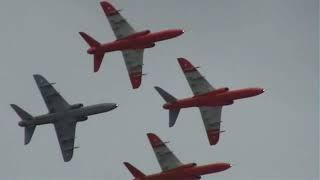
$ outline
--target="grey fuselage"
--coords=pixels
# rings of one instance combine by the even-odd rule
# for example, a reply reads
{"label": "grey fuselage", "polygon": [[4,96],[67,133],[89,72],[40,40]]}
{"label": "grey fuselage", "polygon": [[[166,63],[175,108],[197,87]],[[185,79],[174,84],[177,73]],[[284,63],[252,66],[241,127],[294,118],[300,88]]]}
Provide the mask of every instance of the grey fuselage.
{"label": "grey fuselage", "polygon": [[77,108],[73,108],[67,109],[66,110],[53,113],[50,113],[43,115],[33,117],[33,119],[29,120],[23,120],[19,122],[19,126],[25,127],[46,124],[55,123],[59,121],[59,120],[68,119],[74,119],[75,122],[83,121],[87,120],[87,117],[91,115],[107,112],[116,108],[118,104],[112,103],[101,103],[103,104],[99,104],[82,107]]}

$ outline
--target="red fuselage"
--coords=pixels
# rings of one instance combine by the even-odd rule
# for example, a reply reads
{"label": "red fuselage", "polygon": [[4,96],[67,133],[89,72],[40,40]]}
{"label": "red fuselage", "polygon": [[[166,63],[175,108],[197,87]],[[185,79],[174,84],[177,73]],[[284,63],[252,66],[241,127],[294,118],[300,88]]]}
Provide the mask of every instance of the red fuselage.
{"label": "red fuselage", "polygon": [[181,167],[176,168],[168,171],[156,174],[151,175],[141,178],[138,179],[140,180],[169,180],[186,179],[184,178],[193,179],[197,179],[201,176],[204,175],[223,171],[230,168],[231,166],[230,164],[226,163],[214,163],[216,164],[212,164],[200,166],[196,166],[196,164],[187,164]]}
{"label": "red fuselage", "polygon": [[246,98],[258,95],[264,92],[264,89],[260,88],[249,88],[229,91],[229,89],[227,88],[221,88],[205,94],[195,96],[188,98],[183,99],[173,102],[164,104],[163,107],[165,109],[176,109],[192,107],[211,106],[221,106],[233,104],[233,100],[239,99]]}
{"label": "red fuselage", "polygon": [[174,38],[182,34],[183,34],[183,30],[179,29],[169,29],[171,30],[166,30],[158,32],[150,33],[150,31],[148,30],[140,32],[138,32],[123,39],[121,39],[114,41],[110,43],[102,44],[98,47],[92,47],[87,50],[88,54],[105,53],[113,51],[115,51],[133,49],[141,49],[150,48],[155,46],[155,42],[161,41],[169,39]]}

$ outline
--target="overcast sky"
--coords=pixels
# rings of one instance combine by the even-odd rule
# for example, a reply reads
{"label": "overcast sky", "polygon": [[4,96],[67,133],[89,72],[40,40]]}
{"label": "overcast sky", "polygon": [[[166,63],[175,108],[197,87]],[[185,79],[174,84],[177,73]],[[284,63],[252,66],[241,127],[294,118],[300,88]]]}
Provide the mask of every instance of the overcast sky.
{"label": "overcast sky", "polygon": [[[137,31],[148,29],[155,31],[171,28],[183,28],[186,32],[178,38],[159,43],[153,48],[145,51],[144,60],[144,72],[148,74],[144,79],[139,90],[132,90],[121,53],[117,52],[106,54],[99,73],[93,73],[92,57],[86,54],[87,45],[78,34],[79,30],[86,32],[101,42],[112,42],[115,38],[97,0],[39,0],[23,1],[0,0],[0,7],[0,63],[0,80],[1,84],[0,105],[1,118],[0,125],[0,180],[119,180],[132,179],[131,175],[123,165],[122,161],[128,161],[147,174],[158,173],[160,169],[146,136],[147,132],[154,132],[164,140],[170,141],[169,147],[185,163],[193,162],[204,164],[221,161],[235,164],[230,170],[202,177],[207,180],[318,180],[319,168],[319,28],[318,0],[313,0],[149,0],[112,0],[113,4],[117,7]],[[185,57],[195,65],[200,66],[199,70],[214,87],[228,87],[232,89],[248,87],[260,87],[268,89],[264,94],[252,98],[236,101],[233,105],[223,108],[222,127],[226,132],[222,134],[219,144],[215,146],[209,146],[198,108],[191,108],[182,110],[174,128],[168,128],[168,112],[161,107],[164,102],[153,88],[156,84],[179,98],[191,96],[192,93],[176,60],[177,57]],[[48,112],[32,77],[36,73],[42,74],[50,81],[58,83],[54,86],[66,99],[69,103],[83,103],[87,105],[105,102],[115,102],[119,104],[118,108],[110,112],[90,117],[89,120],[78,124],[76,144],[80,146],[69,164],[63,161],[54,130],[53,125],[45,125],[37,127],[31,143],[27,146],[23,145],[23,129],[17,125],[19,118],[10,107],[9,103],[16,103],[35,116]]]}

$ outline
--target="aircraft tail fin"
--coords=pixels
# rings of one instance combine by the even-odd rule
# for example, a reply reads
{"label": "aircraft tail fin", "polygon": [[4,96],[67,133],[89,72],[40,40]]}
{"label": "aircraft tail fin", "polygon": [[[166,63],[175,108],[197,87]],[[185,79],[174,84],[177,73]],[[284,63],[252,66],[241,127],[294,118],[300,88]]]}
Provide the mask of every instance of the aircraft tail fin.
{"label": "aircraft tail fin", "polygon": [[[31,115],[18,106],[14,104],[12,104],[10,105],[19,116],[22,120],[22,121],[26,121],[31,120],[34,118]],[[36,126],[31,126],[29,127],[25,127],[25,134],[24,143],[25,145],[29,143],[30,142],[35,130]]]}
{"label": "aircraft tail fin", "polygon": [[100,46],[100,43],[93,38],[87,34],[83,32],[79,32],[79,33],[82,37],[87,43],[90,47],[96,47]]}
{"label": "aircraft tail fin", "polygon": [[129,163],[128,162],[124,162],[124,164],[130,172],[135,178],[141,178],[145,177],[145,174],[143,173],[139,170]]}
{"label": "aircraft tail fin", "polygon": [[173,96],[161,88],[156,86],[155,88],[157,91],[166,102],[175,102],[177,99]]}

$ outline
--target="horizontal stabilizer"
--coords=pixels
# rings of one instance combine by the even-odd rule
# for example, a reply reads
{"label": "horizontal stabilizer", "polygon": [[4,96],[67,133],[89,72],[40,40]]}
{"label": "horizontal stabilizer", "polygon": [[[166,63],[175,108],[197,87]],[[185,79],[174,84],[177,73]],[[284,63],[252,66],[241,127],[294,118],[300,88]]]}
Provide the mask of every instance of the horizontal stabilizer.
{"label": "horizontal stabilizer", "polygon": [[128,162],[124,162],[124,164],[130,172],[135,178],[140,178],[145,177],[145,174],[144,174],[139,170],[129,163]]}
{"label": "horizontal stabilizer", "polygon": [[105,54],[94,54],[94,72],[97,72],[99,70],[102,63],[102,62],[104,55]]}
{"label": "horizontal stabilizer", "polygon": [[157,91],[162,97],[166,102],[175,102],[177,99],[173,96],[161,88],[156,86],[155,88]]}
{"label": "horizontal stabilizer", "polygon": [[34,118],[28,113],[18,106],[14,104],[12,104],[10,105],[19,116],[22,120],[30,120]]}
{"label": "horizontal stabilizer", "polygon": [[181,109],[175,109],[173,110],[169,110],[169,127],[173,127],[178,117],[180,110]]}
{"label": "horizontal stabilizer", "polygon": [[79,32],[79,33],[82,37],[88,44],[90,47],[96,47],[100,46],[100,43],[93,38],[87,34],[83,32]]}
{"label": "horizontal stabilizer", "polygon": [[[19,116],[22,120],[23,121],[31,120],[34,118],[31,115],[18,106],[14,104],[12,104],[10,105]],[[25,127],[25,134],[24,143],[25,145],[29,143],[30,142],[35,130],[35,127],[37,126],[32,126],[28,127]]]}
{"label": "horizontal stabilizer", "polygon": [[24,144],[26,145],[30,143],[28,142],[30,142],[35,130],[36,126],[33,126],[29,127],[25,127],[25,135]]}

